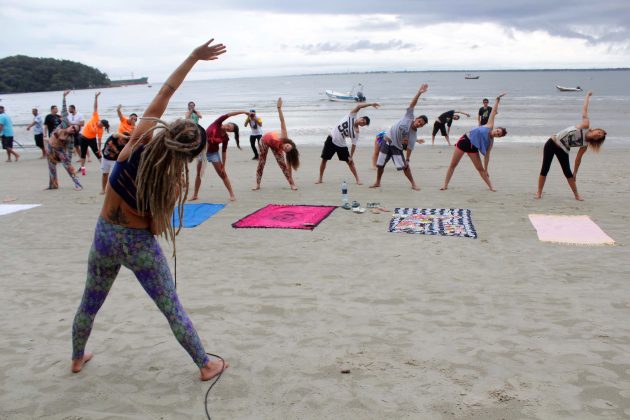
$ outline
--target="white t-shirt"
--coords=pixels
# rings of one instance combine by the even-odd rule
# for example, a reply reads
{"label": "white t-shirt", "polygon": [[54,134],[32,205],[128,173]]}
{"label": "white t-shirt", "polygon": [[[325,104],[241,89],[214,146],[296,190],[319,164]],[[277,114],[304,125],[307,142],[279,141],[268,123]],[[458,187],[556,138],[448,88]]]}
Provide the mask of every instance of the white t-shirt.
{"label": "white t-shirt", "polygon": [[333,144],[339,147],[347,147],[346,141],[346,137],[350,138],[353,145],[356,145],[359,139],[359,131],[355,128],[355,124],[357,113],[350,113],[349,115],[340,120],[339,124],[331,130],[331,136]]}
{"label": "white t-shirt", "polygon": [[247,121],[251,129],[251,134],[249,135],[253,136],[262,135],[263,131],[261,126],[262,122],[261,118],[256,116],[254,119],[247,117]]}
{"label": "white t-shirt", "polygon": [[33,127],[33,133],[36,135],[43,134],[43,120],[40,114],[37,115],[33,117],[33,122],[35,123]]}
{"label": "white t-shirt", "polygon": [[562,130],[555,135],[554,141],[562,150],[568,153],[572,147],[583,147],[586,145],[585,140],[588,129],[579,129],[573,125]]}
{"label": "white t-shirt", "polygon": [[84,120],[84,118],[82,114],[77,112],[78,113],[72,114],[73,113],[68,113],[67,118],[68,122],[72,125],[80,125]]}

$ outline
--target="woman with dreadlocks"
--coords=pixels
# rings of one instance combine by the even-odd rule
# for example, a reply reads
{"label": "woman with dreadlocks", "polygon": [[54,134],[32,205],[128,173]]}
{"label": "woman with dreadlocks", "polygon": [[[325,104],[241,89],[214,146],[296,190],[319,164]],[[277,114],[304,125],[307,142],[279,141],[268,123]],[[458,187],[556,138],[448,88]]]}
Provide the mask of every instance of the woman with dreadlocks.
{"label": "woman with dreadlocks", "polygon": [[174,206],[179,204],[180,220],[188,191],[188,165],[206,146],[205,131],[191,120],[180,119],[169,124],[160,120],[172,96],[198,60],[215,60],[226,51],[223,44],[211,45],[212,39],[194,50],[169,77],[146,110],[143,117],[120,155],[110,177],[110,186],[107,190],[102,210],[96,226],[93,244],[89,255],[86,285],[81,303],[74,318],[72,333],[73,354],[71,369],[78,373],[94,354],[84,351],[96,314],[104,302],[121,266],[129,268],[167,319],[176,338],[192,358],[200,370],[200,380],[209,380],[221,373],[224,367],[222,361],[209,359],[193,325],[178,299],[171,273],[156,237],[162,235],[173,244],[173,253],[176,254],[175,237],[177,233],[171,223]]}

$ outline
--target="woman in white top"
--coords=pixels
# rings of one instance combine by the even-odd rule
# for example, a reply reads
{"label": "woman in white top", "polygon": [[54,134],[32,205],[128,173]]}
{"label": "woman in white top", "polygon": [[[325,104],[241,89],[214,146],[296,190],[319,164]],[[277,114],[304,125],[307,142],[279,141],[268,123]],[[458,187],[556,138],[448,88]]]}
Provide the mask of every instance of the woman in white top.
{"label": "woman in white top", "polygon": [[[543,161],[538,183],[538,190],[535,196],[536,199],[541,199],[547,175],[549,171],[554,155],[558,158],[564,174],[567,179],[568,183],[574,194],[576,200],[582,201],[583,199],[578,192],[576,184],[576,178],[582,157],[589,147],[596,152],[598,152],[606,137],[606,131],[600,128],[590,129],[590,123],[588,115],[589,100],[593,93],[589,90],[584,101],[582,112],[582,122],[576,126],[570,126],[554,135],[547,141],[544,147]],[[571,171],[569,156],[569,149],[579,147],[574,166],[574,172]]]}

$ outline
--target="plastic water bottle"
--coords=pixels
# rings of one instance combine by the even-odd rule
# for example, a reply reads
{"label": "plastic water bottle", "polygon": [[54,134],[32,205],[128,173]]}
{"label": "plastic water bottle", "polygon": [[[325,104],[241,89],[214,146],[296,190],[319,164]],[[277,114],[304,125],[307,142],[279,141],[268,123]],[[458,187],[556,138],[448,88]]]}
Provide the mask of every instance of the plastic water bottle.
{"label": "plastic water bottle", "polygon": [[348,189],[346,181],[343,181],[341,185],[341,189],[342,199],[343,204],[347,204],[349,202],[348,193]]}

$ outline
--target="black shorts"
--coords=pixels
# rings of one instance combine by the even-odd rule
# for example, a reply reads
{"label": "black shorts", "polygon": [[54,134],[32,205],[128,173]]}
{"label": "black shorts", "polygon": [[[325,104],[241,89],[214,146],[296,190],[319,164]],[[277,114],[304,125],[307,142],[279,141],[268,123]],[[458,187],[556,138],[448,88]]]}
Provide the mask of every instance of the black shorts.
{"label": "black shorts", "polygon": [[75,134],[74,137],[74,147],[79,148],[81,147],[81,134]]}
{"label": "black shorts", "polygon": [[14,142],[13,136],[4,136],[3,134],[2,139],[2,147],[4,150],[13,148],[13,140]]}
{"label": "black shorts", "polygon": [[471,144],[470,139],[466,136],[468,135],[464,134],[460,138],[456,144],[456,147],[462,151],[466,153],[478,153],[479,151],[477,147]]}
{"label": "black shorts", "polygon": [[432,135],[435,136],[439,130],[442,136],[447,136],[446,125],[447,124],[436,121],[434,123]]}
{"label": "black shorts", "polygon": [[36,146],[39,148],[43,148],[44,146],[44,137],[43,133],[39,133],[41,134],[34,134],[34,138]]}
{"label": "black shorts", "polygon": [[349,152],[348,147],[340,147],[336,145],[332,141],[332,137],[328,136],[325,142],[324,147],[322,151],[321,158],[325,160],[331,160],[334,155],[337,154],[339,160],[347,162],[349,161]]}

